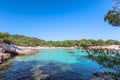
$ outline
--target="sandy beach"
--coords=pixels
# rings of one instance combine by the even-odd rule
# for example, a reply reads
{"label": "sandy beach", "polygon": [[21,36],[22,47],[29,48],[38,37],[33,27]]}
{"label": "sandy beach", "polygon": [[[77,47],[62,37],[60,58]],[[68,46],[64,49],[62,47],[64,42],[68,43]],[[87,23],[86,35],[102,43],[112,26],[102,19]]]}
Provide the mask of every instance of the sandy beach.
{"label": "sandy beach", "polygon": [[102,49],[115,50],[120,50],[120,45],[111,45],[109,46],[90,46],[89,49]]}
{"label": "sandy beach", "polygon": [[75,49],[75,47],[44,47],[40,46],[32,47],[26,47],[18,46],[19,48],[24,49],[38,49],[36,50],[45,49]]}

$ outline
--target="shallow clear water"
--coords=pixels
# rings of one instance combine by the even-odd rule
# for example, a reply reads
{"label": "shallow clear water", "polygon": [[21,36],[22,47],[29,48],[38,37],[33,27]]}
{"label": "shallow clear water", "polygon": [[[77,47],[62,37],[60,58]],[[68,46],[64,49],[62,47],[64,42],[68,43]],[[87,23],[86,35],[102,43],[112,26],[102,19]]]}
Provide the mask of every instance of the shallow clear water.
{"label": "shallow clear water", "polygon": [[54,49],[50,50],[41,50],[37,53],[32,55],[26,56],[19,56],[14,59],[14,62],[5,69],[3,74],[1,74],[0,79],[1,80],[89,80],[90,77],[92,73],[97,72],[103,72],[109,70],[107,69],[106,69],[101,66],[96,62],[88,58],[87,57],[87,53],[81,51],[76,49],[71,50],[67,49]]}

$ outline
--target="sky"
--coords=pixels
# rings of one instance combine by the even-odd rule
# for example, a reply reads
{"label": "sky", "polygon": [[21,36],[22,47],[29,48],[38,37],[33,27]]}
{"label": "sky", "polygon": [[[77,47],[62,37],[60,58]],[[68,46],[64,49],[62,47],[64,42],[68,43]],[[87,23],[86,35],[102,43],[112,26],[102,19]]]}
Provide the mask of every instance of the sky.
{"label": "sky", "polygon": [[0,32],[8,32],[11,34],[20,34],[28,36],[35,37],[46,40],[71,40],[90,39],[101,39],[105,40],[110,39],[120,40],[120,28],[117,28],[113,27],[104,21],[104,16],[107,12],[112,6],[114,4],[110,1],[112,0],[0,0]]}

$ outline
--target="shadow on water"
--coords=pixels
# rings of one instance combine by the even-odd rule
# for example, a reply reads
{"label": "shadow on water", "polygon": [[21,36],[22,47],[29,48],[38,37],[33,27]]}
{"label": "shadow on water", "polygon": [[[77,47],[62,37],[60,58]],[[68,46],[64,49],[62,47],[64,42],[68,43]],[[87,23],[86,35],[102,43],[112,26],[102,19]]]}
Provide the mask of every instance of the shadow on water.
{"label": "shadow on water", "polygon": [[114,70],[110,72],[115,80],[118,80],[116,79],[120,78],[120,51],[116,51],[106,50],[108,51],[102,50],[94,50],[90,51],[86,51],[88,52],[88,57],[97,62],[104,67],[108,68],[112,70]]}
{"label": "shadow on water", "polygon": [[89,80],[90,75],[95,72],[94,71],[94,69],[92,73],[90,70],[83,68],[85,67],[80,66],[80,64],[78,63],[67,64],[63,63],[53,62],[46,63],[38,61],[17,61],[13,63],[10,68],[8,68],[6,72],[5,72],[3,76],[0,76],[0,80]]}
{"label": "shadow on water", "polygon": [[4,72],[5,74],[6,69],[10,68],[11,64],[12,65],[14,61],[15,60],[11,59],[10,60],[5,62],[2,64],[0,64],[0,78],[3,77]]}

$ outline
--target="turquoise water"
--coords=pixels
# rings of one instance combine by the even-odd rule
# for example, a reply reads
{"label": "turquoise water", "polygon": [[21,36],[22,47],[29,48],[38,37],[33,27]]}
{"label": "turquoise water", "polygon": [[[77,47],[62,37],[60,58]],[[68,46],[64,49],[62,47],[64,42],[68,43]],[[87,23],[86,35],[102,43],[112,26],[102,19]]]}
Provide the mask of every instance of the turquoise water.
{"label": "turquoise water", "polygon": [[10,65],[9,66],[0,77],[0,80],[89,80],[90,77],[92,73],[97,72],[101,72],[108,71],[108,69],[106,69],[101,66],[96,62],[88,58],[87,57],[87,53],[83,52],[79,51],[81,50],[74,49],[70,50],[71,49],[52,49],[50,50],[41,50],[37,53],[32,55],[26,56],[19,56],[15,58],[13,63]]}

